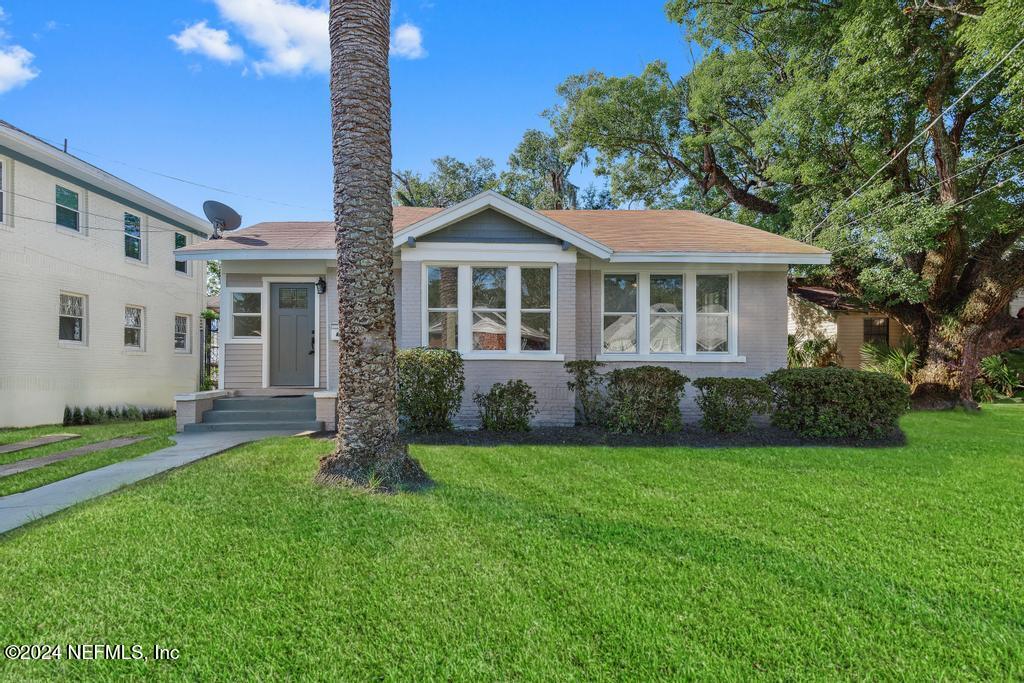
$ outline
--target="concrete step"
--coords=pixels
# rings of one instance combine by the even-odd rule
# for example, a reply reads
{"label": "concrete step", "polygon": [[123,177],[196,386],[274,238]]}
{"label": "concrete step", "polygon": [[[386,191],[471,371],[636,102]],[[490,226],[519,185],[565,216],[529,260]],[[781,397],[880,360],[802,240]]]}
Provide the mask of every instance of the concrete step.
{"label": "concrete step", "polygon": [[269,422],[299,422],[315,420],[315,408],[296,410],[268,410],[264,409],[254,410],[213,410],[205,412],[202,417],[203,423],[245,423],[249,422],[262,424]]}
{"label": "concrete step", "polygon": [[260,423],[248,422],[237,423],[225,422],[188,424],[184,426],[184,431],[189,433],[244,431],[266,431],[277,430],[290,432],[317,431],[323,430],[324,424],[318,421],[273,421]]}
{"label": "concrete step", "polygon": [[315,399],[311,396],[302,396],[298,397],[240,397],[215,399],[213,403],[213,410],[315,410]]}

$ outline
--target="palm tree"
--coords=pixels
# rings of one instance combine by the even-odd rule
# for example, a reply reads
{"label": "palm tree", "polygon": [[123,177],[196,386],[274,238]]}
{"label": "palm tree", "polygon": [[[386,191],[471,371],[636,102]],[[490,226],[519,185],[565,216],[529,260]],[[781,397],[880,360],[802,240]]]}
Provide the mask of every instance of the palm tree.
{"label": "palm tree", "polygon": [[345,483],[385,491],[421,487],[431,482],[399,437],[396,389],[397,379],[392,240],[390,106],[389,64],[388,66],[390,0],[330,0],[331,88],[339,330],[339,371],[336,452],[321,459],[317,480],[324,483]]}

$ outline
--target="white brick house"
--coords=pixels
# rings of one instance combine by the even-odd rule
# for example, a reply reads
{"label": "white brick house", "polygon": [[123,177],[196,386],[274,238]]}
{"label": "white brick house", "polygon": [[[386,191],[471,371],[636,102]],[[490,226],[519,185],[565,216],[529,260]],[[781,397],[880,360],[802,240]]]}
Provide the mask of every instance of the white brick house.
{"label": "white brick house", "polygon": [[0,428],[60,422],[65,406],[107,406],[172,407],[174,393],[196,390],[199,370],[198,325],[205,302],[205,263],[176,261],[174,249],[206,239],[212,227],[207,222],[13,127],[0,121],[0,330]]}
{"label": "white brick house", "polygon": [[[567,388],[563,361],[581,358],[605,360],[611,368],[653,363],[674,367],[689,376],[758,376],[787,364],[787,271],[790,264],[825,264],[831,256],[821,249],[760,230],[689,211],[533,211],[495,193],[487,192],[447,209],[394,207],[394,234],[397,338],[399,347],[440,346],[458,349],[465,360],[466,392],[457,423],[467,427],[479,421],[471,396],[499,381],[524,378],[539,395],[538,425],[572,425],[575,399]],[[262,223],[177,251],[182,259],[222,259],[221,317],[221,389],[239,396],[308,392],[319,396],[317,418],[332,427],[337,345],[330,339],[338,317],[333,222],[314,223]],[[208,397],[191,400],[188,419],[201,420]]]}

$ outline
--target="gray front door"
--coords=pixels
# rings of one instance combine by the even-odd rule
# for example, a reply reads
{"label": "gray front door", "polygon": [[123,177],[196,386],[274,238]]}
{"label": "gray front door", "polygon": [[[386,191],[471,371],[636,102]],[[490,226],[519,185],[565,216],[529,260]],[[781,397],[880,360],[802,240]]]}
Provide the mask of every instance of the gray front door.
{"label": "gray front door", "polygon": [[297,283],[272,283],[270,290],[271,305],[270,346],[270,386],[300,386],[307,387],[316,385],[315,370],[315,290],[313,284]]}

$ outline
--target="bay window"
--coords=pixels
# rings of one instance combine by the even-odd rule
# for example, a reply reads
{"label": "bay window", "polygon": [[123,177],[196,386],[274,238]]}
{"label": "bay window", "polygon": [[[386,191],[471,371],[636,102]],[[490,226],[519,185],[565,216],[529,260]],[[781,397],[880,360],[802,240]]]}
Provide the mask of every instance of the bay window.
{"label": "bay window", "polygon": [[605,274],[603,280],[603,350],[607,353],[637,353],[638,286],[638,274]]}

